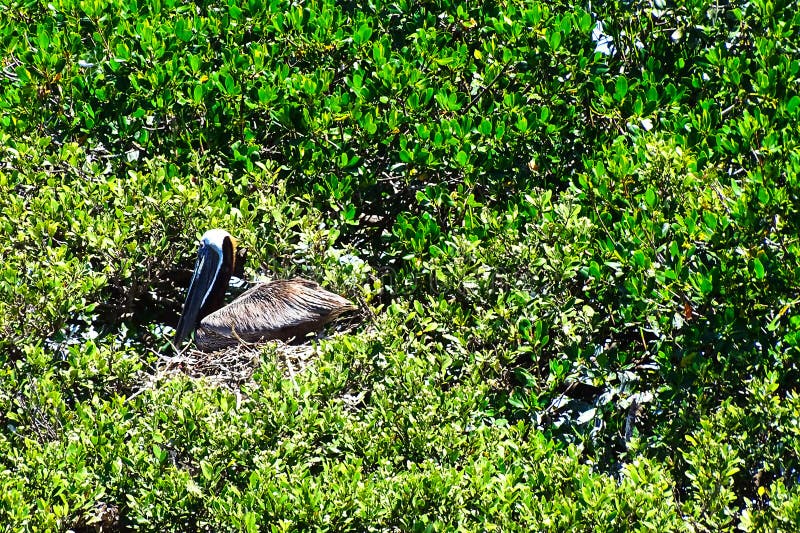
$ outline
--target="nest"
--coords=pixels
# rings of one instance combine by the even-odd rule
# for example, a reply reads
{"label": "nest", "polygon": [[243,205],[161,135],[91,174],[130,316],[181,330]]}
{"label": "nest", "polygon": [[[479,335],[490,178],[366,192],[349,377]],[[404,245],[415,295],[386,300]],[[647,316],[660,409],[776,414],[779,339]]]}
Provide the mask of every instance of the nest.
{"label": "nest", "polygon": [[[284,376],[297,386],[296,376],[312,364],[318,352],[319,346],[315,343],[287,343],[277,340],[254,344],[244,343],[213,352],[205,352],[188,348],[172,355],[157,353],[157,360],[150,372],[142,372],[139,390],[133,393],[133,397],[147,390],[156,388],[158,384],[177,377],[186,376],[193,379],[201,379],[212,385],[230,390],[240,399],[244,385],[254,384],[253,375],[265,358],[273,360]],[[331,336],[336,336],[352,332],[360,321],[355,317],[350,320],[337,324]],[[319,333],[316,340],[330,338],[323,333]]]}
{"label": "nest", "polygon": [[246,384],[253,383],[253,374],[260,366],[265,354],[274,355],[276,363],[286,377],[294,382],[296,374],[302,371],[310,365],[316,353],[316,346],[311,344],[294,345],[275,340],[257,345],[242,344],[213,352],[205,352],[194,349],[187,349],[174,355],[160,355],[155,365],[154,371],[142,380],[142,390],[155,387],[158,383],[180,376],[187,376],[194,379],[202,379],[210,384],[237,392]]}

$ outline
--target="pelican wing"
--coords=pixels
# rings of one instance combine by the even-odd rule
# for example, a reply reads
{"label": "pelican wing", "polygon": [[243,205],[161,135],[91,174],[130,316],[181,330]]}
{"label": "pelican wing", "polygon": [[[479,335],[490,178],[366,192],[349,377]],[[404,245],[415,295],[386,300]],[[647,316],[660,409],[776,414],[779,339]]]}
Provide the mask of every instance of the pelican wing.
{"label": "pelican wing", "polygon": [[203,318],[195,336],[200,349],[214,349],[237,344],[241,341],[250,342],[273,339],[287,340],[304,336],[308,333],[317,330],[343,313],[357,309],[350,301],[324,289],[314,282],[300,278],[258,284],[251,288],[229,304]]}

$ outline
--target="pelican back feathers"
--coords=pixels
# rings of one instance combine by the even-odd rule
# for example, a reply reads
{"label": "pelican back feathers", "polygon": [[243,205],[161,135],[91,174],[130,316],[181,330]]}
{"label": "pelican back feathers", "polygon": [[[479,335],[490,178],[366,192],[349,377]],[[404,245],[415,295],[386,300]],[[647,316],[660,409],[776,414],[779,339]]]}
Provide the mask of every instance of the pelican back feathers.
{"label": "pelican back feathers", "polygon": [[317,331],[342,314],[357,309],[350,301],[321,287],[315,282],[300,278],[257,284],[226,306],[208,315],[200,321],[195,337],[197,346],[200,350],[211,351],[243,343],[251,343],[274,339],[284,340],[301,339],[311,332]]}

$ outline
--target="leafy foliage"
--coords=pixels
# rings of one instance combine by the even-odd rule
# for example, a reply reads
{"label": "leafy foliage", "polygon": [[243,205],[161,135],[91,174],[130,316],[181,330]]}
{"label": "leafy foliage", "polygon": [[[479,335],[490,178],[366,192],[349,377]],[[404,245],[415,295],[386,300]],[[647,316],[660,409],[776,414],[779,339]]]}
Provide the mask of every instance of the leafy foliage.
{"label": "leafy foliage", "polygon": [[[364,6],[329,1],[136,2],[0,0],[0,234],[3,238],[0,286],[0,522],[15,530],[333,529],[338,530],[540,529],[547,530],[793,530],[800,519],[798,413],[799,156],[800,16],[791,2],[605,2],[589,11],[565,2],[374,2]],[[168,341],[193,261],[193,237],[209,227],[226,227],[249,251],[249,274],[310,276],[360,302],[365,321],[355,332],[317,341],[315,363],[295,376],[285,374],[273,347],[266,347],[253,382],[233,391],[186,377],[141,388],[157,357],[172,352]]]}

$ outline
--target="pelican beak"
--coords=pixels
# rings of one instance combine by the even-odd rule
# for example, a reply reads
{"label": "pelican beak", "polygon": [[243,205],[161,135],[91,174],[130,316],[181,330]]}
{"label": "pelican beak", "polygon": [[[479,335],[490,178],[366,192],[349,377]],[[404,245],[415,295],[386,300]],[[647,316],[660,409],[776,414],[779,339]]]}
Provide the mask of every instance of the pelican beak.
{"label": "pelican beak", "polygon": [[198,256],[186,299],[183,307],[182,314],[176,329],[175,342],[176,347],[180,347],[184,339],[188,337],[197,327],[199,314],[213,288],[223,262],[222,254],[215,247],[201,243],[198,253]]}

